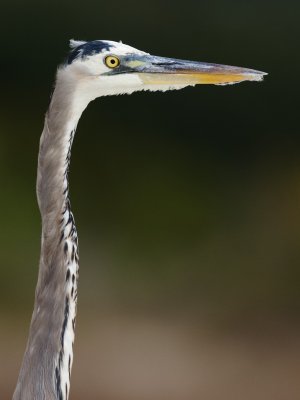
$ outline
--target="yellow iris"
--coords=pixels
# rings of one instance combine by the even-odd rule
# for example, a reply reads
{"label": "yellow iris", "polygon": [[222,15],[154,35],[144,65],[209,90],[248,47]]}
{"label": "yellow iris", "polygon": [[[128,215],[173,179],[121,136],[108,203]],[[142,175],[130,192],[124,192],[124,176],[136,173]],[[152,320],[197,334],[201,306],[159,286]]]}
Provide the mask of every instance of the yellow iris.
{"label": "yellow iris", "polygon": [[115,68],[119,66],[120,65],[120,61],[118,57],[114,56],[107,56],[105,59],[105,63],[107,67],[111,68]]}

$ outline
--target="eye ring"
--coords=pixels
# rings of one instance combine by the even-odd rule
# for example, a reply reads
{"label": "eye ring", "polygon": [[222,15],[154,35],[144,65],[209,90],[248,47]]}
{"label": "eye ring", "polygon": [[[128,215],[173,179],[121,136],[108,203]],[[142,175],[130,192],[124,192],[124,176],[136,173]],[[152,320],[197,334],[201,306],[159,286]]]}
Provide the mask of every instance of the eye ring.
{"label": "eye ring", "polygon": [[107,56],[104,61],[105,61],[105,64],[107,67],[112,69],[118,67],[120,65],[120,61],[118,57],[110,55],[111,56]]}

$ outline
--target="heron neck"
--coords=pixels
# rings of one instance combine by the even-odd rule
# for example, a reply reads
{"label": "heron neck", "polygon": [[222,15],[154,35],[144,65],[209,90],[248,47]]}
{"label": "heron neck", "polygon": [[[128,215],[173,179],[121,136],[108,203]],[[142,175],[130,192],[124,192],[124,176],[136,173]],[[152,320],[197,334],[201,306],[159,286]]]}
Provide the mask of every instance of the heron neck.
{"label": "heron neck", "polygon": [[57,82],[48,111],[46,115],[44,128],[40,141],[37,182],[37,195],[42,221],[42,228],[41,251],[38,280],[28,342],[20,372],[17,387],[14,394],[13,400],[37,399],[58,400],[67,400],[70,388],[70,377],[73,358],[73,348],[77,298],[78,262],[78,247],[77,234],[73,215],[70,208],[68,178],[68,174],[72,145],[77,123],[84,108],[76,103],[76,85],[64,80],[58,72]]}

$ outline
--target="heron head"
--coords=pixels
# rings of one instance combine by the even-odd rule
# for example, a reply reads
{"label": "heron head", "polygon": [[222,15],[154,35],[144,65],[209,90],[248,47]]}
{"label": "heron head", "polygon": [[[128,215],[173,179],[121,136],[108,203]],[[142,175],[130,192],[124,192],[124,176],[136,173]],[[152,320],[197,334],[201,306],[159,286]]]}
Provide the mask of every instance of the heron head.
{"label": "heron head", "polygon": [[81,88],[91,100],[99,96],[129,93],[142,90],[163,91],[182,88],[199,84],[207,84],[222,85],[238,83],[244,81],[261,81],[265,73],[251,69],[201,62],[190,61],[154,56],[121,43],[104,40],[97,40],[88,42],[71,41],[71,51],[62,69],[70,74],[79,84]]}

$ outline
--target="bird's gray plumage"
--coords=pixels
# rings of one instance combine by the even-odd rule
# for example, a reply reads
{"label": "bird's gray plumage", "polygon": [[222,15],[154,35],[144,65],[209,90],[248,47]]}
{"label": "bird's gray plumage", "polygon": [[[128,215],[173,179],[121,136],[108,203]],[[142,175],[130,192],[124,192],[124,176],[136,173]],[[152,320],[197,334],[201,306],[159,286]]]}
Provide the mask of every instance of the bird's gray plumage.
{"label": "bird's gray plumage", "polygon": [[[42,218],[42,241],[38,280],[35,298],[35,303],[27,346],[13,399],[49,400],[66,399],[70,386],[69,381],[64,383],[64,388],[60,387],[63,363],[67,365],[67,377],[70,373],[73,354],[67,354],[64,345],[64,330],[70,322],[66,320],[72,317],[71,325],[73,330],[75,323],[75,316],[70,314],[71,302],[76,308],[78,262],[77,235],[68,197],[68,170],[70,158],[70,152],[77,120],[70,126],[73,116],[70,105],[73,94],[72,87],[59,80],[59,76],[49,109],[46,115],[44,128],[41,138],[38,166],[37,189],[38,202]],[[76,264],[76,275],[68,269],[71,263]]]}

